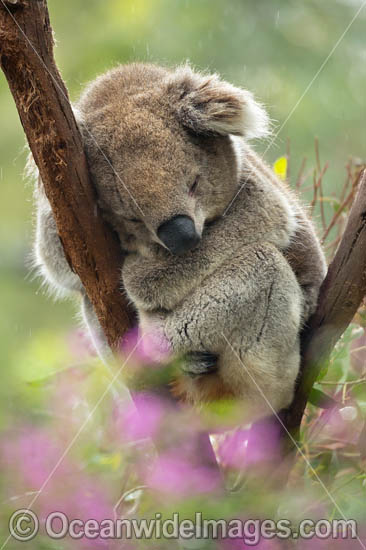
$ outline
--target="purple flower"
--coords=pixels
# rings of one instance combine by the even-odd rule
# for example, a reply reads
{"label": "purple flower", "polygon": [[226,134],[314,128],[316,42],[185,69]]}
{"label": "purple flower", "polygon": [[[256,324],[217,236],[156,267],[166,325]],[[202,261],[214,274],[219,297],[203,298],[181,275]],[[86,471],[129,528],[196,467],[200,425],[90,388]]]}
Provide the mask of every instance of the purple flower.
{"label": "purple flower", "polygon": [[[44,430],[30,426],[23,429],[21,433],[16,436],[13,434],[8,434],[1,443],[0,450],[4,464],[10,468],[17,468],[28,490],[38,490],[49,476],[62,453],[63,449],[58,446],[53,440],[51,436]],[[66,475],[70,469],[66,459],[58,466],[57,475]]]}
{"label": "purple flower", "polygon": [[124,436],[128,440],[137,440],[147,438],[153,438],[157,433],[160,427],[161,423],[168,411],[168,407],[164,400],[150,393],[142,393],[134,395],[134,402],[122,403],[117,404],[114,411],[115,424],[118,432]]}
{"label": "purple flower", "polygon": [[146,484],[154,489],[172,496],[181,497],[197,494],[211,492],[217,488],[218,481],[216,476],[207,467],[194,465],[177,451],[170,451],[159,456],[150,472],[146,474]]}
{"label": "purple flower", "polygon": [[259,467],[272,462],[276,458],[279,448],[280,425],[277,419],[273,418],[268,418],[255,423],[250,429],[238,430],[225,436],[218,449],[219,459],[224,466],[229,466],[239,469],[243,469],[249,466],[257,466]]}
{"label": "purple flower", "polygon": [[137,328],[130,330],[124,337],[121,346],[121,353],[125,356],[129,357],[129,360],[141,364],[156,364],[167,361],[171,353],[171,348],[169,343],[163,334],[162,330],[157,326],[152,325],[150,330],[142,332]]}

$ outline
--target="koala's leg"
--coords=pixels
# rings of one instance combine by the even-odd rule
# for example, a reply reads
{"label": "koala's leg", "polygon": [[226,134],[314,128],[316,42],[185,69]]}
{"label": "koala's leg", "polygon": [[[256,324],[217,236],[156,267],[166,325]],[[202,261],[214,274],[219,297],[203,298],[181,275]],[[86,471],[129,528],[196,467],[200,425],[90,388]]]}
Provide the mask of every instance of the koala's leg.
{"label": "koala's leg", "polygon": [[326,274],[327,268],[324,256],[311,223],[305,216],[303,212],[299,212],[299,216],[300,222],[299,227],[289,246],[284,252],[286,258],[293,270],[301,287],[304,296],[302,318],[305,324],[310,316],[315,312],[320,288]]}
{"label": "koala's leg", "polygon": [[192,371],[177,382],[177,391],[193,402],[207,401],[223,397],[234,397],[242,399],[248,406],[251,416],[260,416],[271,413],[271,408],[279,410],[291,401],[299,365],[299,334],[301,319],[302,295],[295,276],[282,254],[270,244],[243,248],[240,256],[232,259],[230,265],[224,265],[174,311],[168,315],[165,325],[165,331],[175,353],[183,355],[188,354],[188,369],[192,359],[192,352],[204,352],[218,356],[217,368],[210,367],[206,373],[198,372],[202,365],[202,354],[199,358],[199,369],[190,367]]}

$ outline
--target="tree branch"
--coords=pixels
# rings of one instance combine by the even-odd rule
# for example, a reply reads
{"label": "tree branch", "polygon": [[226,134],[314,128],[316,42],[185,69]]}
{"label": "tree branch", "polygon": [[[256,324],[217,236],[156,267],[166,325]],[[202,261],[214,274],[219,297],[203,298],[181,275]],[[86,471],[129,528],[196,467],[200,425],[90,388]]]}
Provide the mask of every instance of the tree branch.
{"label": "tree branch", "polygon": [[308,327],[304,332],[302,338],[302,360],[300,377],[292,404],[284,414],[284,423],[288,431],[297,437],[305,407],[312,387],[317,378],[324,363],[328,358],[334,346],[354,317],[366,293],[366,170],[360,175],[358,188],[344,233],[333,260],[329,267],[327,275],[321,288],[317,310],[310,320]]}
{"label": "tree branch", "polygon": [[120,290],[120,268],[123,260],[118,239],[102,218],[96,205],[95,193],[90,181],[87,163],[80,134],[70,104],[67,91],[55,64],[53,56],[53,39],[46,2],[42,0],[9,0],[0,3],[0,64],[12,92],[29,145],[43,181],[46,195],[52,207],[59,235],[63,245],[66,257],[71,267],[79,276],[92,303],[111,348],[116,348],[121,337],[131,324],[134,318],[133,312]]}

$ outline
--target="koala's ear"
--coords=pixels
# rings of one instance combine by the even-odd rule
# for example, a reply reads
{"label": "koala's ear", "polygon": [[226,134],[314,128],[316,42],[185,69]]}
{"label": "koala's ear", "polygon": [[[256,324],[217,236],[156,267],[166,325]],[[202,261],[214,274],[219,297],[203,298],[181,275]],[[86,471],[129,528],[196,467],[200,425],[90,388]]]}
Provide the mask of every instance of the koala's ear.
{"label": "koala's ear", "polygon": [[176,109],[177,115],[182,124],[199,134],[239,135],[247,139],[266,137],[269,133],[269,117],[264,108],[254,100],[253,95],[248,91],[236,87],[220,79],[218,75],[202,75],[194,71],[187,65],[175,70],[168,78],[167,91]]}

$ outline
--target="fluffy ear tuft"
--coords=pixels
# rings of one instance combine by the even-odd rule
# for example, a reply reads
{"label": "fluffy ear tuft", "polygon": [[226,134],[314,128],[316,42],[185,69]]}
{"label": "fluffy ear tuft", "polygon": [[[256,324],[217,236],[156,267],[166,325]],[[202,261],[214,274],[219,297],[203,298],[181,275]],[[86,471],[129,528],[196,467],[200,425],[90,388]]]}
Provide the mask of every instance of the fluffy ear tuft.
{"label": "fluffy ear tuft", "polygon": [[269,132],[269,120],[268,115],[264,108],[254,100],[253,95],[248,91],[236,87],[220,79],[218,75],[203,75],[192,70],[189,66],[185,65],[176,69],[168,78],[167,87],[168,95],[172,97],[178,117],[183,125],[200,134],[238,135],[248,139],[263,137],[267,136]]}

